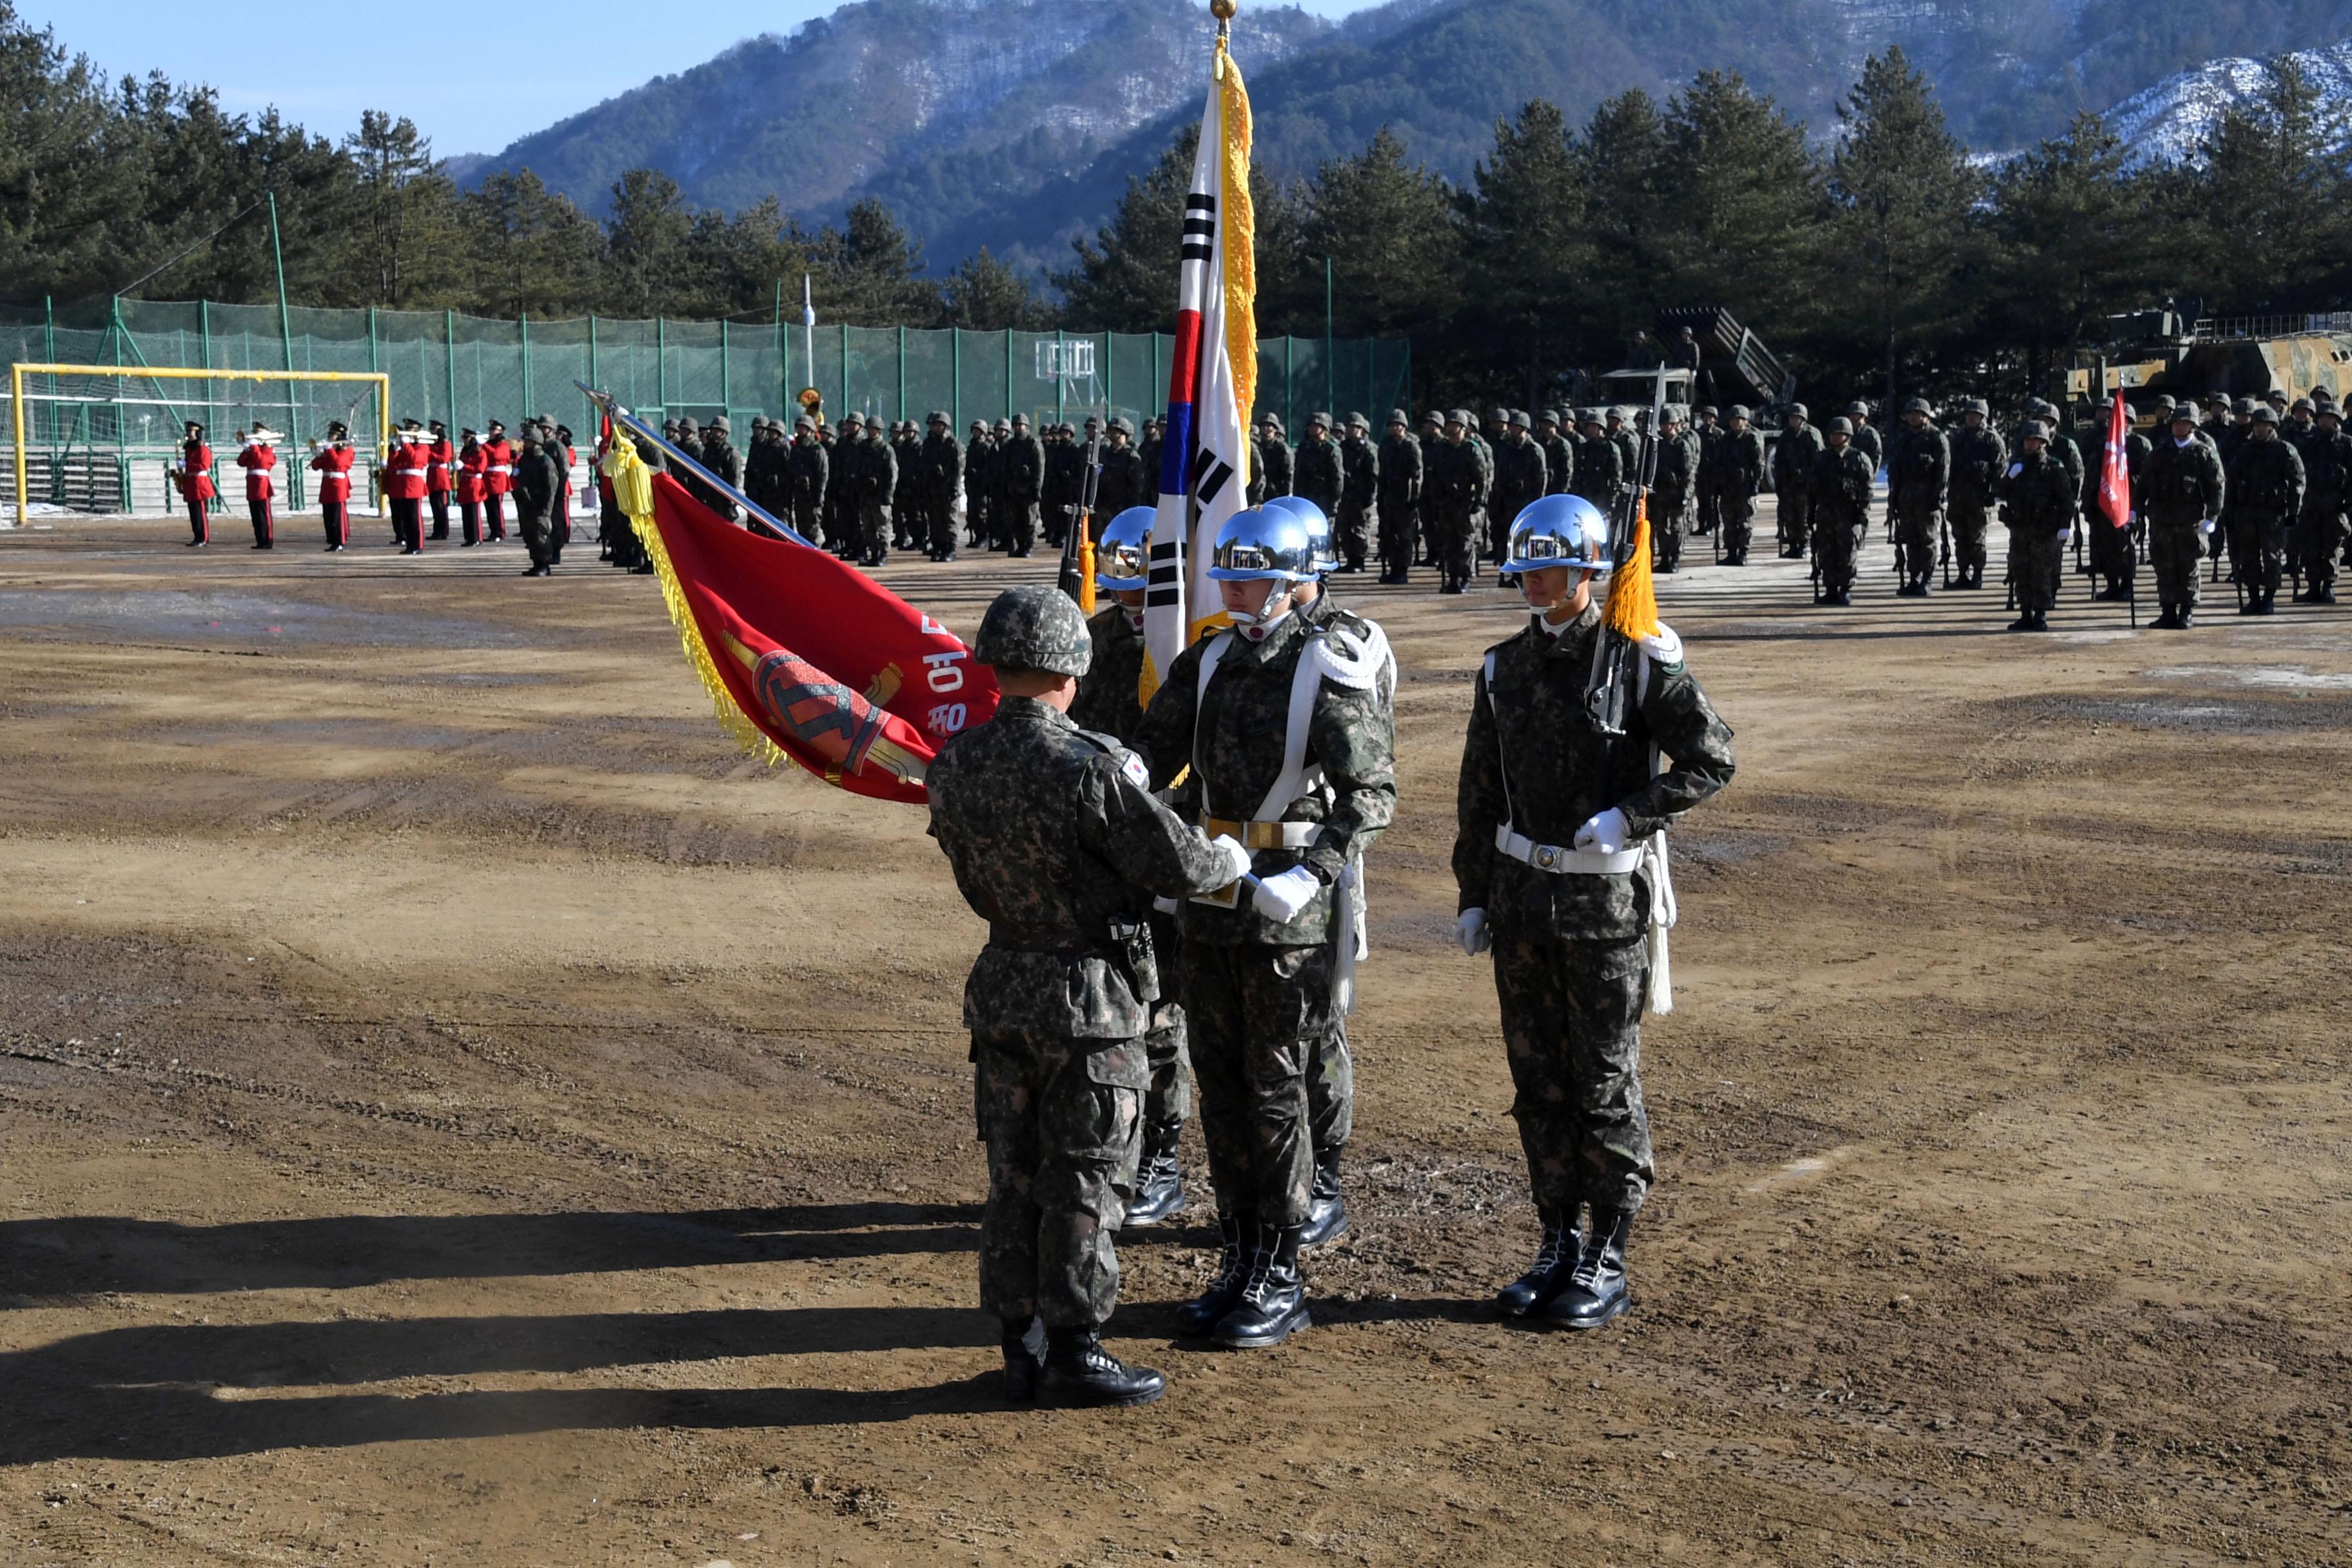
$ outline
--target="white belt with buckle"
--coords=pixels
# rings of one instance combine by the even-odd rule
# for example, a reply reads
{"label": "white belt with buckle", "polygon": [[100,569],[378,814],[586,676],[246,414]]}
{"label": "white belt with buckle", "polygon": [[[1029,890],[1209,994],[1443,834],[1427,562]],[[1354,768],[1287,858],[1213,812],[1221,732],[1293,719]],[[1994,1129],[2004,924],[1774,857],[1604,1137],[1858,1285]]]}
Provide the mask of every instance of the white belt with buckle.
{"label": "white belt with buckle", "polygon": [[1542,871],[1556,874],[1630,874],[1641,865],[1644,850],[1637,847],[1612,853],[1540,844],[1504,825],[1496,826],[1495,847],[1502,853]]}
{"label": "white belt with buckle", "polygon": [[1298,821],[1239,821],[1209,817],[1202,819],[1202,830],[1210,837],[1231,836],[1251,851],[1278,848],[1298,849],[1314,845],[1321,824]]}

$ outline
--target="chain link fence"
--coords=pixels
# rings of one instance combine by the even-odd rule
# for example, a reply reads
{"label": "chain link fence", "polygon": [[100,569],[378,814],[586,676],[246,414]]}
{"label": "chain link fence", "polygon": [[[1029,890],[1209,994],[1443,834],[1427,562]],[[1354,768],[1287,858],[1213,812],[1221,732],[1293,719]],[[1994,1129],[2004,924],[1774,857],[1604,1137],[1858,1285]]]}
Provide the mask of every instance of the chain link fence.
{"label": "chain link fence", "polygon": [[[354,386],[196,381],[171,384],[131,380],[140,366],[383,373],[390,377],[394,422],[443,420],[453,433],[542,412],[584,434],[596,426],[593,408],[572,384],[575,379],[611,390],[625,405],[653,416],[730,415],[740,433],[753,413],[789,414],[812,386],[827,414],[920,419],[945,409],[961,433],[971,421],[1024,415],[1077,422],[1088,412],[1108,412],[1135,421],[1162,410],[1173,342],[1168,335],[821,326],[590,317],[550,321],[375,310],[300,308],[120,300],[95,319],[68,320],[47,311],[0,310],[0,348],[11,362],[121,365],[129,375],[108,390],[31,384],[62,378],[28,377],[25,418],[37,488],[51,488],[55,505],[116,510],[102,503],[110,494],[133,504],[131,475],[166,459],[184,419],[205,423],[218,446],[238,426],[260,420],[306,442],[334,419],[354,424]],[[1405,341],[1290,337],[1260,339],[1258,411],[1279,415],[1295,434],[1311,411],[1363,412],[1379,426],[1390,408],[1408,406],[1411,345]],[[70,486],[37,486],[43,470],[80,477]],[[111,484],[93,470],[112,464],[123,478]]]}

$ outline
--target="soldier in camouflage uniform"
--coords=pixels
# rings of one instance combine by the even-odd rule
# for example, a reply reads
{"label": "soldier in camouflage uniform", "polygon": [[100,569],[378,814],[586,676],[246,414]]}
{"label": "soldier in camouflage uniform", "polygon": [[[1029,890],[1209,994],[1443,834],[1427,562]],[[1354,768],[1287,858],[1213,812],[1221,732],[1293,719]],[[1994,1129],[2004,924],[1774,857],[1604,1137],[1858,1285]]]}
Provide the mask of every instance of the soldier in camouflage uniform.
{"label": "soldier in camouflage uniform", "polygon": [[2195,408],[2185,403],[2175,406],[2168,430],[2152,451],[2145,477],[2144,496],[2150,554],[2162,610],[2155,625],[2161,629],[2189,629],[2200,595],[2200,563],[2226,498],[2222,465],[2210,442],[2197,432]]}
{"label": "soldier in camouflage uniform", "polygon": [[1542,447],[1533,438],[1530,421],[1525,410],[1509,412],[1505,434],[1494,451],[1495,477],[1487,513],[1486,549],[1488,559],[1500,561],[1507,548],[1509,527],[1525,507],[1547,493],[1548,471]]}
{"label": "soldier in camouflage uniform", "polygon": [[830,544],[835,553],[845,561],[858,559],[860,532],[856,495],[863,461],[864,430],[862,417],[852,411],[844,415],[836,425],[836,436],[829,454],[829,482],[828,505]]}
{"label": "soldier in camouflage uniform", "polygon": [[1039,505],[1045,468],[1045,455],[1040,443],[1030,432],[1025,416],[1015,415],[1008,426],[1001,425],[998,442],[997,477],[1003,519],[1003,547],[1014,558],[1026,558],[1034,551],[1038,525]]}
{"label": "soldier in camouflage uniform", "polygon": [[893,507],[898,487],[897,456],[879,418],[866,422],[866,439],[861,445],[858,480],[861,560],[865,565],[875,568],[887,563],[894,526]]}
{"label": "soldier in camouflage uniform", "polygon": [[1951,465],[1950,448],[1944,433],[1931,423],[1931,408],[1925,399],[1909,399],[1886,456],[1889,489],[1888,505],[1895,525],[1898,573],[1903,580],[1897,590],[1898,596],[1927,597],[1931,593],[1944,518]]}
{"label": "soldier in camouflage uniform", "polygon": [[1684,428],[1679,413],[1670,405],[1661,417],[1656,471],[1648,506],[1654,545],[1654,571],[1669,574],[1676,572],[1693,518],[1700,448],[1696,437]]}
{"label": "soldier in camouflage uniform", "polygon": [[2047,631],[2047,611],[2054,605],[2057,583],[2063,565],[2063,548],[2071,538],[2080,486],[2050,447],[2049,427],[2037,418],[2026,420],[2019,429],[2018,453],[2005,472],[2000,487],[2000,519],[2010,533],[2008,579],[2021,616],[2008,629],[2014,631]]}
{"label": "soldier in camouflage uniform", "polygon": [[1138,504],[1154,506],[1160,494],[1160,469],[1163,448],[1160,418],[1148,417],[1143,422],[1137,449],[1140,468],[1141,489]]}
{"label": "soldier in camouflage uniform", "polygon": [[1380,456],[1370,440],[1369,419],[1361,412],[1351,412],[1347,418],[1347,438],[1341,447],[1346,474],[1339,509],[1335,521],[1335,531],[1340,560],[1336,571],[1346,574],[1360,574],[1371,547],[1372,521],[1380,488]]}
{"label": "soldier in camouflage uniform", "polygon": [[957,548],[955,511],[964,491],[963,448],[953,435],[950,413],[933,409],[927,419],[927,433],[916,450],[920,474],[916,487],[922,515],[924,542],[929,560],[944,563],[954,561]]}
{"label": "soldier in camouflage uniform", "polygon": [[1306,437],[1297,448],[1294,459],[1294,482],[1291,493],[1312,502],[1328,518],[1337,517],[1345,486],[1345,461],[1340,446],[1331,434],[1331,416],[1318,410],[1308,416]]}
{"label": "soldier in camouflage uniform", "polygon": [[[1375,627],[1311,622],[1294,606],[1295,585],[1313,576],[1313,550],[1301,520],[1269,509],[1248,509],[1221,528],[1211,569],[1234,626],[1183,651],[1151,700],[1138,742],[1160,786],[1185,772],[1184,798],[1213,834],[1231,834],[1255,851],[1255,884],[1229,907],[1195,899],[1183,904],[1185,1014],[1223,1242],[1220,1268],[1205,1291],[1179,1311],[1181,1328],[1234,1348],[1274,1345],[1309,1321],[1297,1261],[1311,1200],[1313,1164],[1306,1077],[1318,1041],[1334,1027],[1358,948],[1361,855],[1394,815],[1393,735],[1378,684],[1393,665]],[[1292,749],[1293,713],[1302,726]]]}
{"label": "soldier in camouflage uniform", "polygon": [[1820,430],[1809,424],[1807,408],[1802,403],[1791,403],[1785,411],[1783,430],[1772,451],[1772,474],[1780,557],[1802,560],[1811,542],[1811,490],[1815,462],[1824,445]]}
{"label": "soldier in camouflage uniform", "polygon": [[1763,436],[1750,427],[1748,408],[1736,404],[1730,407],[1725,427],[1715,448],[1715,489],[1723,565],[1744,566],[1751,542],[1755,499],[1765,480],[1767,463]]}
{"label": "soldier in camouflage uniform", "polygon": [[2227,472],[2228,522],[2233,580],[2245,590],[2240,613],[2264,616],[2273,613],[2275,594],[2284,572],[2286,531],[2300,514],[2306,477],[2299,455],[2278,435],[2281,422],[2275,409],[2266,405],[2256,407],[2250,416],[2251,431]]}
{"label": "soldier in camouflage uniform", "polygon": [[1381,447],[1378,471],[1379,544],[1381,570],[1379,580],[1383,585],[1405,584],[1418,552],[1424,482],[1423,442],[1412,436],[1403,409],[1395,409],[1389,417],[1387,436]]}
{"label": "soldier in camouflage uniform", "polygon": [[1624,408],[1612,405],[1605,410],[1604,422],[1608,437],[1619,452],[1619,472],[1629,480],[1638,474],[1639,463],[1639,443],[1635,432],[1629,426]]}
{"label": "soldier in camouflage uniform", "polygon": [[1989,406],[1979,398],[1964,404],[1960,427],[1949,438],[1948,512],[1956,572],[1953,586],[1961,589],[1981,589],[1986,561],[1986,536],[1998,484],[2008,464],[2008,449],[2000,436],[1988,425]]}
{"label": "soldier in camouflage uniform", "polygon": [[1816,604],[1841,606],[1851,605],[1851,590],[1856,575],[1856,555],[1866,534],[1874,469],[1868,456],[1852,444],[1853,429],[1850,418],[1841,416],[1830,421],[1824,447],[1816,455],[1808,492],[1808,511],[1811,531],[1811,547],[1816,559]]}
{"label": "soldier in camouflage uniform", "polygon": [[1131,508],[1153,504],[1157,489],[1147,476],[1139,452],[1130,444],[1131,427],[1123,416],[1112,417],[1097,457],[1100,465],[1093,517],[1097,534],[1108,520]]}
{"label": "soldier in camouflage uniform", "polygon": [[[1137,1175],[1141,1097],[1149,1076],[1141,1038],[1160,984],[1141,908],[1150,893],[1176,899],[1235,884],[1248,859],[1237,844],[1213,845],[1150,795],[1141,762],[1109,738],[1077,729],[1066,713],[1091,658],[1086,625],[1069,598],[1042,584],[1000,595],[983,619],[972,653],[995,669],[1003,699],[993,719],[950,738],[927,770],[932,828],[966,900],[991,930],[967,983],[963,1018],[972,1036],[979,1132],[987,1144],[990,1182],[979,1254],[982,1306],[1001,1320],[1008,1394],[1071,1403],[1135,1405],[1159,1398],[1165,1385],[1158,1372],[1124,1366],[1101,1347],[1098,1332],[1116,1307],[1118,1270],[1113,1242]],[[1041,1369],[1030,1336],[1033,1318],[1043,1321],[1047,1347]]]}
{"label": "soldier in camouflage uniform", "polygon": [[2336,604],[2333,585],[2347,537],[2347,503],[2352,503],[2352,436],[2344,432],[2339,409],[2332,400],[2318,404],[2312,435],[2306,437],[2301,455],[2305,463],[2306,485],[2298,527],[2299,555],[2305,586],[2296,596],[2297,602]]}
{"label": "soldier in camouflage uniform", "polygon": [[821,548],[827,542],[824,514],[828,488],[829,449],[819,440],[816,421],[804,415],[796,421],[794,439],[788,457],[790,510],[796,531]]}
{"label": "soldier in camouflage uniform", "polygon": [[[1668,627],[1642,641],[1622,735],[1603,733],[1587,706],[1597,640],[1605,636],[1594,587],[1609,564],[1607,519],[1580,498],[1553,498],[1521,520],[1506,568],[1517,574],[1532,618],[1517,634],[1490,649],[1475,685],[1457,792],[1458,937],[1466,954],[1491,950],[1517,1121],[1543,1236],[1533,1267],[1497,1297],[1504,1312],[1575,1329],[1597,1328],[1626,1311],[1625,1251],[1630,1227],[1655,1176],[1651,1139],[1639,1078],[1640,1017],[1649,999],[1654,929],[1667,903],[1662,830],[1669,820],[1722,789],[1735,773],[1729,733],[1684,663],[1680,641]],[[1653,774],[1652,757],[1663,751],[1673,765]]]}
{"label": "soldier in camouflage uniform", "polygon": [[1605,432],[1603,420],[1598,409],[1587,409],[1580,415],[1580,426],[1582,433],[1574,455],[1574,478],[1571,492],[1592,502],[1605,512],[1613,505],[1615,491],[1627,474],[1620,449]]}
{"label": "soldier in camouflage uniform", "polygon": [[1485,497],[1483,468],[1468,439],[1468,411],[1455,408],[1447,416],[1444,438],[1429,456],[1423,493],[1434,500],[1433,543],[1441,571],[1441,594],[1462,594],[1471,573],[1472,531],[1475,514]]}
{"label": "soldier in camouflage uniform", "polygon": [[1260,435],[1255,447],[1258,468],[1253,475],[1254,505],[1273,497],[1293,493],[1294,453],[1286,440],[1282,421],[1269,411],[1260,421]]}
{"label": "soldier in camouflage uniform", "polygon": [[1422,415],[1415,436],[1421,450],[1423,479],[1417,507],[1416,564],[1439,565],[1442,561],[1439,541],[1437,500],[1430,481],[1432,466],[1436,460],[1438,448],[1444,442],[1444,416],[1433,408]]}
{"label": "soldier in camouflage uniform", "polygon": [[1546,466],[1546,494],[1569,494],[1572,484],[1574,470],[1574,444],[1569,436],[1563,433],[1561,413],[1557,409],[1545,409],[1536,418],[1537,442],[1543,449]]}
{"label": "soldier in camouflage uniform", "polygon": [[[1145,659],[1143,616],[1152,509],[1134,506],[1112,516],[1106,523],[1097,551],[1097,587],[1111,601],[1087,623],[1093,657],[1070,709],[1070,719],[1080,727],[1130,744],[1141,727],[1140,678]],[[1125,1221],[1129,1228],[1149,1227],[1185,1208],[1178,1150],[1194,1097],[1181,1001],[1181,939],[1177,915],[1154,906],[1148,914],[1161,984],[1143,1041],[1150,1076],[1143,1104],[1140,1173]]]}
{"label": "soldier in camouflage uniform", "polygon": [[992,531],[989,510],[993,444],[986,421],[975,419],[971,422],[963,448],[965,521],[964,547],[982,549],[989,544]]}
{"label": "soldier in camouflage uniform", "polygon": [[1845,414],[1853,429],[1853,446],[1872,462],[1874,474],[1885,465],[1885,447],[1880,434],[1870,421],[1871,408],[1865,400],[1854,400],[1848,405]]}

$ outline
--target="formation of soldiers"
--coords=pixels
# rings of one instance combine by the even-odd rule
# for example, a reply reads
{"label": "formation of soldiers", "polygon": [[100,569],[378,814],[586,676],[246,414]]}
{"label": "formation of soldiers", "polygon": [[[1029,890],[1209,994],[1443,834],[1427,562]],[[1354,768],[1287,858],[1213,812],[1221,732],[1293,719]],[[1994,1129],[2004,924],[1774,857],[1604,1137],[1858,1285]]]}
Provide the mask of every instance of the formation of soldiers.
{"label": "formation of soldiers", "polygon": [[[1209,569],[1232,626],[1185,649],[1146,704],[1139,692],[1150,509],[1127,508],[1104,528],[1097,585],[1111,601],[1089,622],[1055,588],[1018,586],[992,604],[972,647],[1003,694],[994,719],[950,739],[928,771],[932,831],[989,937],[965,985],[978,1124],[990,1171],[979,1258],[981,1304],[1001,1321],[1007,1396],[1066,1404],[1142,1405],[1165,1392],[1160,1372],[1120,1363],[1100,1342],[1118,1299],[1117,1234],[1182,1208],[1173,1152],[1196,1087],[1222,1243],[1213,1278],[1176,1313],[1181,1331],[1230,1350],[1275,1346],[1312,1323],[1302,1254],[1348,1228],[1338,1173],[1355,1091],[1344,1029],[1366,945],[1364,855],[1393,819],[1395,661],[1379,625],[1338,604],[1327,578],[1342,567],[1328,516],[1306,496],[1271,496],[1226,521]],[[1458,791],[1458,937],[1465,955],[1491,954],[1541,1239],[1533,1263],[1496,1294],[1502,1315],[1577,1331],[1602,1327],[1628,1310],[1627,1245],[1655,1172],[1638,1074],[1640,1016],[1664,1007],[1664,929],[1674,922],[1663,828],[1730,780],[1729,740],[1665,626],[1608,652],[1597,589],[1612,568],[1608,517],[1582,497],[1537,497],[1497,552],[1530,610],[1527,627],[1489,650],[1479,676]],[[1330,485],[1312,437],[1300,455],[1308,485]]]}

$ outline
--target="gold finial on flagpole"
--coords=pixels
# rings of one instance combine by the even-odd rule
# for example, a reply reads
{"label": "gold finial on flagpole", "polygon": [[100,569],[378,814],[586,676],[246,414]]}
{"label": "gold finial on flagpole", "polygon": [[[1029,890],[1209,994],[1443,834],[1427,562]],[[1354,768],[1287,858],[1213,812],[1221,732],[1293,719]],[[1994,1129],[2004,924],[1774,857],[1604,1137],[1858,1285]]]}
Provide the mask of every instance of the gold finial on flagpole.
{"label": "gold finial on flagpole", "polygon": [[1237,0],[1210,0],[1209,7],[1213,15],[1222,23],[1228,23],[1237,12]]}
{"label": "gold finial on flagpole", "polygon": [[1237,10],[1237,0],[1209,0],[1209,8],[1218,23],[1213,73],[1213,79],[1222,81],[1224,76],[1224,63],[1228,48],[1230,22]]}

